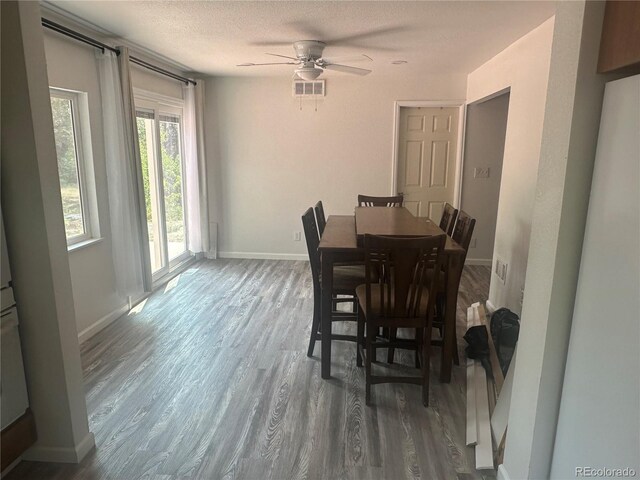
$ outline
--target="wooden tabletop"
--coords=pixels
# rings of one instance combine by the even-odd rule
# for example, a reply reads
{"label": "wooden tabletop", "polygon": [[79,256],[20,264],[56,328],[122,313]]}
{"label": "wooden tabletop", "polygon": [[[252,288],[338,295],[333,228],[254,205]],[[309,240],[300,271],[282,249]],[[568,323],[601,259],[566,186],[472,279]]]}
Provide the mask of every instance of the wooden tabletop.
{"label": "wooden tabletop", "polygon": [[[376,207],[356,207],[354,216],[329,216],[319,247],[320,251],[348,252],[361,248],[361,240],[365,234],[369,234],[393,236],[432,236],[446,233],[437,225],[426,218],[414,217],[409,211],[404,208]],[[448,236],[444,250],[449,254],[463,254],[465,250]]]}
{"label": "wooden tabletop", "polygon": [[355,216],[343,216],[331,215],[328,219],[319,246],[319,250],[344,251],[354,250],[358,248],[357,242],[357,238],[355,234]]}
{"label": "wooden tabletop", "polygon": [[403,207],[355,207],[355,213],[356,233],[360,240],[367,234],[390,236],[431,236],[443,233],[438,226],[432,223],[416,217]]}

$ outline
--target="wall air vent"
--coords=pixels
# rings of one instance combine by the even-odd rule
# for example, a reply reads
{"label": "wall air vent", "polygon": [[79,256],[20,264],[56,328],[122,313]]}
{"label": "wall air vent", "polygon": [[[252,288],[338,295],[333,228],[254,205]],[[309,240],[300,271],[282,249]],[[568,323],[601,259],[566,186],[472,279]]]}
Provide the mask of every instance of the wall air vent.
{"label": "wall air vent", "polygon": [[293,80],[293,97],[301,97],[307,98],[320,97],[325,96],[325,80],[306,81],[304,80]]}

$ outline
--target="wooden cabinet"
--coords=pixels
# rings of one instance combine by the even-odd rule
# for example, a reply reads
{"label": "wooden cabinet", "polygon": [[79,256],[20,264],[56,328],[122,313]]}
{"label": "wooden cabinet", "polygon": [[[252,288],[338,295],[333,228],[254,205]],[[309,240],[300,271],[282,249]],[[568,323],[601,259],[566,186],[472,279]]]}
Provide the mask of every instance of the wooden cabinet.
{"label": "wooden cabinet", "polygon": [[601,40],[598,68],[598,73],[619,72],[627,71],[631,73],[640,73],[640,1],[607,0],[606,5]]}

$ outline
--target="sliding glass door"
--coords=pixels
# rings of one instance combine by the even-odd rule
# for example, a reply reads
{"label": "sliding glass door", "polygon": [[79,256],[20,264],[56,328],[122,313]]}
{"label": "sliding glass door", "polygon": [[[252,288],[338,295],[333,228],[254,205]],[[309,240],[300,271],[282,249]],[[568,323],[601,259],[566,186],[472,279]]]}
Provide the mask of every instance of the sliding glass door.
{"label": "sliding glass door", "polygon": [[188,257],[184,194],[182,112],[181,108],[147,100],[136,99],[136,108],[137,126],[139,141],[148,227],[151,264],[154,280],[164,275],[174,266]]}

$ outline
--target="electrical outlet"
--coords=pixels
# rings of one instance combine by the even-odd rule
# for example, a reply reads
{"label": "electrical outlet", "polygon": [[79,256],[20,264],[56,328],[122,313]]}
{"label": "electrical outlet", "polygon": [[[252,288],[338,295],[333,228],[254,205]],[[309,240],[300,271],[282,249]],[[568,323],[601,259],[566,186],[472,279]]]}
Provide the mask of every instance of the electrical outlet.
{"label": "electrical outlet", "polygon": [[293,240],[296,241],[301,241],[301,231],[294,231],[293,234]]}
{"label": "electrical outlet", "polygon": [[504,284],[506,284],[506,281],[508,266],[504,261],[498,258],[497,257],[494,272],[502,282]]}
{"label": "electrical outlet", "polygon": [[522,309],[524,297],[524,288],[521,288],[520,293],[520,306]]}
{"label": "electrical outlet", "polygon": [[489,178],[490,174],[490,168],[488,167],[484,167],[482,168],[474,168],[474,178]]}

